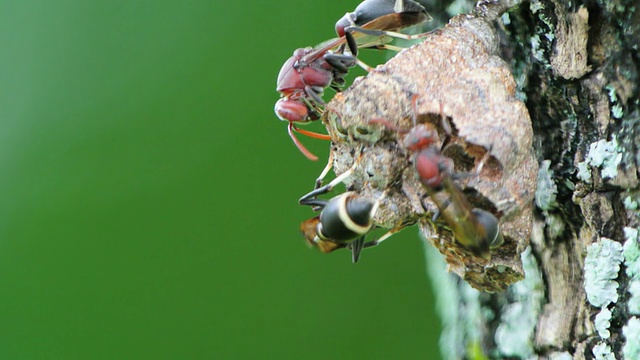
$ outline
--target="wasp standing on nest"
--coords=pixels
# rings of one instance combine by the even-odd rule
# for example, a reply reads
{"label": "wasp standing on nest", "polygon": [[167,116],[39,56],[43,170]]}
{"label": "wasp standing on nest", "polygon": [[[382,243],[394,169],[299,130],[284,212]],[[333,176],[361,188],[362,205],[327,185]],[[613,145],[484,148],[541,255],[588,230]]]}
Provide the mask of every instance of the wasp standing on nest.
{"label": "wasp standing on nest", "polygon": [[453,160],[443,155],[442,150],[447,146],[448,140],[451,135],[451,128],[444,116],[442,116],[442,125],[447,135],[441,146],[437,146],[440,141],[436,128],[430,123],[417,123],[416,106],[418,98],[415,94],[412,98],[412,120],[413,126],[410,130],[399,129],[394,125],[383,119],[371,119],[369,123],[382,125],[386,128],[396,132],[402,136],[400,142],[403,147],[412,154],[412,162],[420,181],[424,186],[431,199],[440,210],[434,217],[434,222],[439,216],[443,217],[459,243],[476,255],[485,258],[489,257],[489,249],[497,247],[502,244],[503,240],[499,226],[499,220],[491,213],[485,210],[473,207],[453,179],[454,173],[454,165]]}
{"label": "wasp standing on nest", "polygon": [[[294,143],[303,154],[311,160],[318,160],[296,137],[294,131],[316,139],[329,140],[330,136],[300,129],[295,124],[305,124],[319,119],[323,111],[324,102],[322,98],[325,88],[329,87],[337,91],[346,83],[344,79],[350,68],[358,64],[369,72],[372,68],[357,60],[358,48],[371,48],[388,49],[398,51],[402,49],[388,44],[391,38],[414,39],[426,36],[426,34],[406,35],[396,31],[427,21],[431,19],[423,6],[411,0],[364,0],[354,12],[348,13],[336,23],[335,27],[339,38],[328,40],[314,47],[296,49],[293,54],[283,65],[278,76],[276,89],[281,95],[275,106],[275,113],[280,119],[289,123],[288,132]],[[344,52],[347,44],[350,54]]]}
{"label": "wasp standing on nest", "polygon": [[380,205],[380,200],[385,196],[386,192],[376,199],[371,199],[352,191],[345,192],[328,200],[316,198],[320,195],[328,193],[337,185],[348,179],[358,167],[361,157],[359,157],[351,168],[326,185],[315,189],[302,197],[298,202],[302,205],[309,205],[321,211],[319,215],[302,222],[301,230],[308,244],[319,249],[322,253],[328,253],[338,249],[345,248],[352,252],[352,259],[354,263],[358,262],[361,251],[365,248],[376,246],[403,228],[401,227],[390,230],[379,238],[368,242],[364,241],[367,235],[375,226],[374,218]]}

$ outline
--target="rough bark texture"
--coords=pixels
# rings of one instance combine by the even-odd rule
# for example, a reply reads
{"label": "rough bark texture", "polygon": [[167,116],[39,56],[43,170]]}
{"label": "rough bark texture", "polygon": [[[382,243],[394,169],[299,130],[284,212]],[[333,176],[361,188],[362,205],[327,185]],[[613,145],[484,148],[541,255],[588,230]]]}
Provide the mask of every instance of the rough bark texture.
{"label": "rough bark texture", "polygon": [[[636,0],[569,2],[544,0],[520,3],[482,1],[465,15],[455,17],[441,30],[435,32],[422,43],[402,52],[331,101],[323,119],[333,139],[334,168],[337,175],[355,166],[354,175],[345,181],[350,189],[381,201],[375,221],[378,226],[391,229],[418,223],[425,235],[429,268],[435,282],[443,321],[442,353],[446,359],[479,358],[518,359],[538,358],[563,359],[640,359],[640,253],[638,242],[640,112],[639,91],[640,4]],[[401,135],[368,120],[380,117],[400,128],[410,128],[414,112],[420,122],[440,123],[441,112],[454,126],[450,156],[460,172],[472,172],[488,151],[490,157],[479,174],[460,181],[472,204],[498,215],[506,239],[504,247],[492,250],[490,260],[475,256],[457,244],[447,224],[430,220],[436,206],[428,200],[411,164],[410,154],[399,146]],[[436,21],[446,16],[436,6],[428,7]],[[457,0],[448,10],[462,9],[470,4]],[[457,275],[444,276],[443,253],[449,270]],[[417,93],[420,100],[412,108],[412,100]]]}

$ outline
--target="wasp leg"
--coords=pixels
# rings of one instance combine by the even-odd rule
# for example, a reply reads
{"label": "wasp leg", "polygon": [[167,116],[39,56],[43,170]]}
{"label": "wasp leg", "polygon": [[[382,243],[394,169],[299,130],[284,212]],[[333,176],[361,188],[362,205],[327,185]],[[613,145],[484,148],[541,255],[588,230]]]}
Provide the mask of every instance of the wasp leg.
{"label": "wasp leg", "polygon": [[324,87],[312,86],[307,85],[304,89],[306,94],[308,95],[315,101],[323,106],[325,105],[325,103],[321,96],[324,91]]}
{"label": "wasp leg", "polygon": [[484,166],[491,156],[491,146],[483,156],[477,164],[474,170],[470,172],[456,172],[450,174],[451,179],[456,181],[460,180],[479,176]]}
{"label": "wasp leg", "polygon": [[450,122],[444,114],[444,105],[441,101],[439,104],[440,111],[440,115],[442,124],[441,124],[446,135],[442,142],[440,149],[441,152],[448,146],[451,141],[451,139],[453,135],[453,129]]}
{"label": "wasp leg", "polygon": [[382,50],[388,50],[398,52],[399,52],[405,49],[402,47],[397,46],[388,44],[384,44],[382,45],[377,45],[376,48]]}
{"label": "wasp leg", "polygon": [[315,182],[314,190],[320,188],[324,179],[332,167],[333,165],[333,160],[334,154],[333,150],[330,150],[329,158],[327,163],[325,167],[321,173],[318,177]]}
{"label": "wasp leg", "polygon": [[323,209],[327,204],[329,200],[313,198],[309,199],[306,199],[304,203],[300,202],[301,205],[306,205],[313,206],[313,210],[316,211]]}
{"label": "wasp leg", "polygon": [[492,155],[490,155],[492,148],[492,146],[491,145],[483,157],[478,164],[474,172],[475,174],[479,175],[481,172],[483,167],[490,157]]}
{"label": "wasp leg", "polygon": [[304,205],[310,205],[310,202],[314,200],[318,196],[330,192],[333,188],[351,175],[353,171],[353,168],[351,168],[333,180],[331,182],[308,193],[299,199],[299,204]]}
{"label": "wasp leg", "polygon": [[347,247],[351,250],[352,254],[352,261],[353,263],[357,263],[359,259],[361,253],[364,247],[365,241],[365,236],[361,236],[349,244]]}
{"label": "wasp leg", "polygon": [[[387,36],[400,39],[409,40],[413,40],[423,38],[428,36],[431,32],[426,32],[418,34],[405,34],[398,32],[386,30],[365,29],[359,26],[349,26],[344,29],[348,45],[351,52],[357,55],[357,43],[352,33],[357,32],[361,33],[365,35],[379,37]],[[354,48],[356,49],[356,53],[353,52]]]}
{"label": "wasp leg", "polygon": [[357,65],[363,69],[368,72],[370,72],[374,70],[374,68],[369,65],[358,59],[357,61]]}
{"label": "wasp leg", "polygon": [[357,62],[355,57],[352,55],[340,54],[332,53],[328,53],[323,56],[324,60],[328,62],[332,66],[340,73],[348,73],[349,69],[350,68],[355,66]]}
{"label": "wasp leg", "polygon": [[439,209],[436,209],[433,214],[432,219],[431,219],[433,223],[438,222],[436,221],[440,218],[441,214]]}
{"label": "wasp leg", "polygon": [[[442,214],[440,209],[441,208],[437,207],[436,208],[433,212],[433,214],[431,220],[432,223],[436,223],[439,218],[440,218]],[[426,196],[421,198],[421,204],[422,206],[425,211],[430,209],[425,204],[425,200],[431,196]],[[443,200],[442,205],[445,209],[450,205],[451,201],[449,198]]]}
{"label": "wasp leg", "polygon": [[402,226],[395,228],[388,231],[379,238],[375,240],[368,242],[364,244],[364,248],[367,248],[377,246],[398,232],[399,232],[405,228],[407,226]]}
{"label": "wasp leg", "polygon": [[294,133],[294,131],[298,131],[298,130],[293,123],[294,122],[289,122],[288,129],[288,133],[290,137],[293,141],[296,146],[309,160],[316,161],[318,158],[307,149],[297,138]]}
{"label": "wasp leg", "polygon": [[325,194],[329,192],[337,185],[341,183],[346,179],[350,177],[355,170],[362,158],[362,151],[359,156],[356,160],[351,168],[335,178],[331,182],[326,185],[319,187],[308,193],[299,199],[299,204],[304,205],[309,204],[310,199],[314,198],[320,195]]}

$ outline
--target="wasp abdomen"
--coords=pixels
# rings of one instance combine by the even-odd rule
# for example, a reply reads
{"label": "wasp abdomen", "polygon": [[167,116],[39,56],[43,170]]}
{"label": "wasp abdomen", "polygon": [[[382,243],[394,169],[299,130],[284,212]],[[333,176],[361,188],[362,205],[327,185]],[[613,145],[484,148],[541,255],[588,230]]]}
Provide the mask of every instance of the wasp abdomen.
{"label": "wasp abdomen", "polygon": [[320,215],[320,222],[318,226],[318,235],[322,240],[343,241],[348,241],[365,234],[372,228],[372,219],[375,206],[375,202],[371,201],[360,196],[353,192],[348,192],[331,199]]}
{"label": "wasp abdomen", "polygon": [[497,218],[492,213],[478,208],[474,208],[472,211],[476,217],[478,223],[480,223],[485,231],[485,235],[483,240],[488,244],[490,248],[494,248],[498,247],[502,244],[504,240],[501,234],[500,229],[499,222]]}

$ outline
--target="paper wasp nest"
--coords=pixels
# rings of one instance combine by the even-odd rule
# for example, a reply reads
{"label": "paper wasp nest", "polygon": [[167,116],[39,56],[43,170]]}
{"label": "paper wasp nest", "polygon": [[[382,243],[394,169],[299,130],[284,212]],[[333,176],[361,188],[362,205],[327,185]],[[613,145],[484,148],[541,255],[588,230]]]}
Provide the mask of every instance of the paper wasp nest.
{"label": "paper wasp nest", "polygon": [[[524,277],[520,255],[529,242],[532,224],[532,200],[534,195],[538,166],[532,151],[532,128],[526,106],[515,98],[515,82],[506,63],[496,55],[498,39],[487,19],[458,15],[443,29],[433,33],[423,42],[405,50],[337,96],[328,105],[323,120],[333,140],[334,170],[338,175],[350,168],[362,152],[362,158],[353,176],[345,182],[347,186],[364,196],[381,199],[381,205],[374,221],[377,226],[390,229],[405,224],[417,223],[425,236],[444,255],[450,270],[456,273],[477,289],[493,292],[502,290]],[[412,98],[418,96],[416,112],[418,122],[429,122],[437,126],[441,141],[446,135],[440,113],[446,116],[453,128],[450,144],[443,149],[443,154],[454,160],[457,174],[468,174],[455,180],[473,206],[490,211],[498,217],[505,242],[501,247],[492,250],[490,260],[476,256],[455,242],[448,227],[441,219],[432,224],[431,219],[437,208],[427,195],[411,163],[411,154],[398,143],[402,135],[369,121],[375,118],[382,118],[401,129],[410,129],[412,125]],[[489,149],[490,155],[479,174],[474,172]]]}

